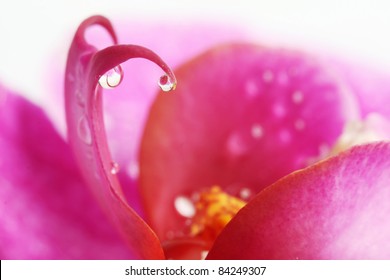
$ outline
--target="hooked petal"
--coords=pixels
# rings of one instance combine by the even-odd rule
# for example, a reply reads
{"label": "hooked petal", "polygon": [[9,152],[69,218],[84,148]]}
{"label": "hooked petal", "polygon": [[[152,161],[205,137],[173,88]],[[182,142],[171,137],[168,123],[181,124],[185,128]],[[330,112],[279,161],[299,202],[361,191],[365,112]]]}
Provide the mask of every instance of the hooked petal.
{"label": "hooked petal", "polygon": [[217,239],[208,256],[209,259],[390,259],[390,225],[388,219],[390,212],[390,142],[379,142],[355,147],[337,156],[321,162],[315,165],[289,175],[262,191],[234,217]]}
{"label": "hooked petal", "polygon": [[41,109],[7,90],[0,85],[0,237],[0,259],[127,259],[133,257],[118,234],[110,224],[88,190],[83,186],[82,179],[71,155],[69,147],[57,133]]}
{"label": "hooked petal", "polygon": [[98,24],[104,27],[113,38],[115,44],[117,41],[113,29],[106,18],[99,16],[95,16],[83,21],[76,33],[69,52],[66,72],[65,93],[67,123],[69,140],[82,174],[110,220],[116,225],[127,242],[139,258],[154,259],[165,258],[159,240],[149,227],[127,203],[120,185],[114,168],[115,164],[110,155],[106,139],[102,108],[102,89],[98,84],[99,78],[109,71],[128,59],[140,57],[145,58],[159,65],[173,81],[174,77],[167,65],[155,54],[149,50],[139,46],[131,45],[115,45],[99,51],[91,45],[86,42],[84,35],[86,29],[91,25]]}
{"label": "hooked petal", "polygon": [[[160,238],[164,239],[173,232],[180,233],[187,218],[182,216],[175,208],[175,199],[182,196],[190,198],[203,189],[218,185],[231,194],[239,196],[242,190],[251,193],[246,199],[250,198],[264,187],[295,170],[305,167],[325,149],[330,147],[340,135],[344,125],[348,120],[358,118],[357,105],[351,94],[341,82],[320,62],[305,54],[289,51],[269,49],[261,46],[241,44],[220,46],[209,51],[178,68],[175,72],[180,83],[174,96],[158,96],[152,107],[146,127],[141,148],[140,167],[140,179],[147,212]],[[165,217],[171,217],[168,221]]]}

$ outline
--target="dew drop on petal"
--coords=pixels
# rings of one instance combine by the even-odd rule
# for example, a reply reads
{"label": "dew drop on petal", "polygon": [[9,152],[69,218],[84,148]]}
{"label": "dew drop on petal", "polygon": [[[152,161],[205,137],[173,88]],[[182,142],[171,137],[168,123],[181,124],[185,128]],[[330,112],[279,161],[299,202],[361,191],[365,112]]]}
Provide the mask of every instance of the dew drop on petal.
{"label": "dew drop on petal", "polygon": [[120,169],[120,168],[119,164],[115,162],[111,162],[110,165],[111,165],[110,169],[110,173],[114,175],[118,173]]}
{"label": "dew drop on petal", "polygon": [[175,199],[174,204],[176,210],[181,216],[189,218],[193,217],[195,214],[195,207],[191,200],[190,199],[183,196],[180,196]]}
{"label": "dew drop on petal", "polygon": [[168,75],[164,74],[164,75],[160,77],[158,84],[162,91],[167,92],[174,90],[176,87],[176,83],[172,81],[170,77]]}
{"label": "dew drop on petal", "polygon": [[123,71],[121,66],[119,65],[111,69],[99,78],[99,82],[100,86],[106,89],[111,89],[117,87],[121,82],[123,78]]}
{"label": "dew drop on petal", "polygon": [[79,137],[85,144],[90,145],[92,144],[92,136],[90,127],[89,122],[86,116],[84,115],[79,119],[78,126],[78,135]]}

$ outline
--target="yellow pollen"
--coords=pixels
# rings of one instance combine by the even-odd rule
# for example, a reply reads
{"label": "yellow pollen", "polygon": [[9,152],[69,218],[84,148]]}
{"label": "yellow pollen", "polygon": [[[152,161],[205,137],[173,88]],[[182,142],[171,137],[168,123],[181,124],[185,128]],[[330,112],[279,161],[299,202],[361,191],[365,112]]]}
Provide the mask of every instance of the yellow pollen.
{"label": "yellow pollen", "polygon": [[195,204],[195,214],[192,219],[192,223],[190,228],[190,232],[192,236],[200,237],[205,240],[212,241],[215,239],[226,225],[246,203],[245,201],[230,195],[222,191],[220,187],[214,186],[209,190],[201,193],[198,200]]}

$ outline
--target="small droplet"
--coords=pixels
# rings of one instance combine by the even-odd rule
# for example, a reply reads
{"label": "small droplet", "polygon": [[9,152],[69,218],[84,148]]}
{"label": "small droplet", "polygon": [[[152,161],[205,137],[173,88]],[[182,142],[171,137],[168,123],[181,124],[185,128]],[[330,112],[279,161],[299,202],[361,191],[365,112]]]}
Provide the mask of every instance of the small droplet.
{"label": "small droplet", "polygon": [[261,125],[259,124],[254,124],[251,129],[251,133],[252,137],[256,139],[260,139],[263,135],[263,129]]}
{"label": "small droplet", "polygon": [[118,173],[120,169],[120,168],[119,164],[115,162],[111,162],[111,166],[110,173],[114,175]]}
{"label": "small droplet", "polygon": [[83,142],[88,145],[91,145],[92,143],[92,136],[90,127],[89,122],[86,116],[84,115],[79,119],[78,126],[78,135]]}
{"label": "small droplet", "polygon": [[292,100],[295,104],[299,104],[302,103],[304,97],[302,92],[298,90],[297,90],[293,92],[292,96]]}
{"label": "small droplet", "polygon": [[111,69],[99,78],[99,82],[100,86],[106,89],[111,89],[117,87],[121,82],[123,78],[123,71],[121,66],[119,65]]}
{"label": "small droplet", "polygon": [[176,84],[174,81],[173,83],[171,79],[168,75],[164,74],[166,75],[161,76],[159,80],[158,84],[160,87],[164,92],[168,92],[174,90],[176,88]]}
{"label": "small droplet", "polygon": [[262,76],[264,82],[270,82],[272,81],[274,76],[272,71],[271,70],[268,70],[264,71],[264,72]]}
{"label": "small droplet", "polygon": [[183,196],[180,196],[175,199],[174,204],[175,208],[178,213],[184,217],[190,218],[194,216],[195,214],[195,207],[194,205],[190,199]]}

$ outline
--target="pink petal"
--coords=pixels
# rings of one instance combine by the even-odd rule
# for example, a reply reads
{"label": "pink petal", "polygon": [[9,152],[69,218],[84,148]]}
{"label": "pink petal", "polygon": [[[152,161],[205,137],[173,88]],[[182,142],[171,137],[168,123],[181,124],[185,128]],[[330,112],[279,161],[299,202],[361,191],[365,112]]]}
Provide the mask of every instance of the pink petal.
{"label": "pink petal", "polygon": [[41,109],[8,91],[0,85],[0,242],[0,259],[116,259],[131,258],[132,256],[118,234],[103,215],[101,211],[91,195],[83,185],[69,148],[56,132]]}
{"label": "pink petal", "polygon": [[211,259],[390,259],[390,225],[389,221],[390,209],[390,142],[383,142],[358,146],[340,155],[298,172],[292,174],[280,180],[263,191],[236,215],[217,239],[208,256]]}
{"label": "pink petal", "polygon": [[164,255],[159,240],[149,227],[127,203],[116,175],[116,164],[111,158],[106,139],[102,110],[102,91],[98,83],[99,78],[109,71],[128,59],[140,57],[145,58],[159,65],[169,76],[172,82],[175,82],[173,74],[167,66],[159,57],[149,50],[138,46],[130,45],[117,45],[98,51],[86,42],[84,36],[85,30],[90,26],[97,24],[106,29],[116,44],[116,38],[112,26],[106,18],[96,16],[88,19],[81,24],[75,36],[69,52],[66,74],[65,93],[69,141],[74,152],[79,166],[85,179],[108,216],[117,227],[129,245],[139,258],[155,259],[164,258]]}
{"label": "pink petal", "polygon": [[390,107],[387,105],[390,104],[390,75],[388,71],[379,70],[372,66],[349,63],[334,59],[332,59],[332,63],[336,65],[338,74],[344,79],[357,97],[363,116],[373,112],[380,114],[390,120]]}
{"label": "pink petal", "polygon": [[164,240],[173,232],[181,235],[186,218],[179,215],[174,206],[175,199],[181,196],[189,198],[201,190],[218,184],[231,194],[238,195],[244,190],[254,194],[283,176],[297,169],[307,166],[310,159],[318,156],[322,149],[331,146],[340,134],[346,121],[357,117],[356,104],[350,93],[326,67],[312,57],[296,52],[270,49],[252,45],[227,45],[215,48],[192,60],[175,71],[179,82],[176,92],[173,96],[158,96],[151,110],[145,132],[141,149],[141,171],[140,178],[148,215],[160,238]]}

